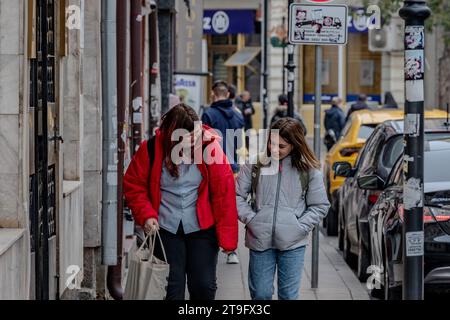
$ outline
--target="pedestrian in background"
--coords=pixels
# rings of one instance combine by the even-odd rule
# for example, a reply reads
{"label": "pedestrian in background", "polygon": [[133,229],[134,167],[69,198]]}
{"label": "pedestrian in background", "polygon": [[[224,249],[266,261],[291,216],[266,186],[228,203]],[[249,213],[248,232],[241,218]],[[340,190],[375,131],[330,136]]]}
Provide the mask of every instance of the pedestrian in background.
{"label": "pedestrian in background", "polygon": [[[271,121],[271,125],[272,125],[279,120],[288,117],[288,97],[286,94],[282,94],[278,96],[278,105],[275,111],[275,113]],[[305,137],[307,134],[307,129],[305,125],[305,123],[301,116],[296,112],[294,112],[294,119],[298,121],[300,124],[303,130]]]}
{"label": "pedestrian in background", "polygon": [[342,99],[338,97],[334,97],[332,100],[332,105],[330,109],[325,111],[325,115],[324,124],[326,132],[324,141],[326,146],[329,151],[340,137],[343,129],[345,125],[345,115],[342,109]]}
{"label": "pedestrian in background", "polygon": [[228,86],[229,92],[229,99],[232,101],[234,110],[241,114],[242,116],[242,113],[240,109],[238,107],[236,103],[237,95],[237,89],[235,85],[231,84]]}
{"label": "pedestrian in background", "polygon": [[234,173],[238,173],[239,169],[237,155],[237,145],[234,140],[234,135],[232,140],[227,138],[227,130],[236,130],[244,128],[244,120],[242,115],[233,108],[233,103],[230,99],[230,93],[228,84],[223,81],[217,81],[212,88],[212,96],[213,104],[204,113],[202,117],[202,122],[212,128],[219,131],[223,140],[223,149],[228,158],[231,163],[231,166]]}
{"label": "pedestrian in background", "polygon": [[[250,249],[249,272],[249,286],[252,300],[271,300],[273,296],[275,270],[278,270],[278,299],[283,300],[298,300],[306,247],[309,241],[309,234],[319,224],[321,219],[325,217],[330,207],[325,189],[319,161],[314,155],[307,143],[299,122],[289,118],[285,118],[278,121],[272,126],[269,141],[267,147],[267,155],[262,155],[256,165],[251,163],[243,166],[236,183],[237,202],[240,221],[246,225],[246,246]],[[262,171],[265,167],[262,163],[270,163],[269,167],[273,168],[273,163],[279,163],[279,170],[271,174]],[[267,161],[260,161],[267,156]],[[251,201],[247,202],[250,195]]]}
{"label": "pedestrian in background", "polygon": [[[209,109],[202,115],[202,122],[212,128],[217,130],[221,133],[223,140],[223,150],[230,160],[233,173],[236,174],[239,172],[238,156],[237,151],[237,143],[233,135],[232,139],[227,139],[227,130],[238,130],[244,128],[244,120],[243,116],[235,107],[232,100],[229,98],[234,96],[236,91],[225,82],[223,81],[217,81],[212,88],[212,97],[213,103]],[[239,258],[235,251],[227,252],[227,264],[239,264]]]}
{"label": "pedestrian in background", "polygon": [[236,100],[236,104],[237,106],[240,110],[244,117],[245,127],[246,132],[248,130],[253,129],[253,125],[252,118],[255,113],[255,108],[254,108],[250,92],[246,91],[244,91]]}
{"label": "pedestrian in background", "polygon": [[385,93],[384,99],[384,103],[383,108],[388,109],[397,109],[399,108],[397,103],[392,93],[388,91],[388,92]]}
{"label": "pedestrian in background", "polygon": [[356,103],[353,104],[348,112],[348,114],[346,120],[347,121],[349,120],[352,113],[357,111],[370,109],[367,103],[367,96],[364,94],[360,94]]}
{"label": "pedestrian in background", "polygon": [[[255,108],[254,108],[250,92],[246,91],[244,91],[236,100],[236,104],[239,110],[240,110],[244,117],[245,127],[245,131],[247,132],[249,130],[253,129],[253,123],[252,118],[255,113]],[[249,146],[250,136],[246,135],[245,140],[246,149],[249,150]]]}
{"label": "pedestrian in background", "polygon": [[[170,267],[167,292],[167,300],[185,300],[186,277],[191,300],[214,300],[217,288],[216,275],[219,247],[228,252],[236,251],[238,239],[238,221],[233,173],[219,143],[220,137],[214,135],[214,131],[205,126],[194,131],[195,123],[201,120],[192,108],[182,104],[174,107],[162,117],[161,127],[149,141],[143,143],[133,158],[124,178],[124,192],[127,203],[131,209],[137,224],[143,226],[147,233],[160,229],[160,233]],[[179,142],[172,142],[173,132],[179,128],[190,132],[181,142],[187,149],[191,148],[191,156],[196,152],[195,147],[199,145],[205,148],[210,145],[215,151],[215,159],[220,159],[221,163],[214,163],[212,159],[205,159],[199,164],[190,164],[194,161],[183,161],[178,166],[172,158],[172,152]],[[155,256],[162,260],[164,255],[158,242],[155,248]],[[213,138],[209,141],[203,141],[203,135],[207,133]],[[202,143],[196,143],[200,138]]]}

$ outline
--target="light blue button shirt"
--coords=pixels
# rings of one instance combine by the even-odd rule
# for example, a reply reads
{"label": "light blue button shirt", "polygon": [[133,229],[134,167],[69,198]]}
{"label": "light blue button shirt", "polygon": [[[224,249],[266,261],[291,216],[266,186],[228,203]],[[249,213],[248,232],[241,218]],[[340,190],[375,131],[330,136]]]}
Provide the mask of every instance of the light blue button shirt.
{"label": "light blue button shirt", "polygon": [[181,223],[185,234],[197,232],[201,230],[198,222],[197,211],[198,190],[203,178],[197,166],[198,165],[187,165],[183,164],[179,166],[179,173],[180,177],[177,179],[171,176],[165,165],[163,168],[160,185],[162,197],[159,212],[159,225],[165,230],[173,234],[177,233]]}

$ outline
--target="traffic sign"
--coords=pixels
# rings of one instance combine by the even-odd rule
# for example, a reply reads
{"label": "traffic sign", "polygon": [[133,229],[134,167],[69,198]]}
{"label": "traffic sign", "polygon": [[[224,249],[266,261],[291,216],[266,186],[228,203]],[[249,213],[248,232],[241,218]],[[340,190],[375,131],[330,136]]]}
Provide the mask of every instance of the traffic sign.
{"label": "traffic sign", "polygon": [[348,24],[348,7],[345,5],[326,5],[304,4],[295,3],[290,6],[289,37],[289,43],[294,44],[331,45],[343,45],[347,44]]}

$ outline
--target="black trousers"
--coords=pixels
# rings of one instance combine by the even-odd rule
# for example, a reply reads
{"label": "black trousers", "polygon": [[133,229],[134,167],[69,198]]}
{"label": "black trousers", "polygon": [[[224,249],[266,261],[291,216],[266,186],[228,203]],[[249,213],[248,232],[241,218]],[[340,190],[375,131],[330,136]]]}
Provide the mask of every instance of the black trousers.
{"label": "black trousers", "polygon": [[[170,271],[168,283],[167,300],[174,300],[178,301],[185,300],[186,283],[186,279],[191,300],[197,301],[214,300],[216,295],[217,287],[217,278],[216,274],[218,259],[219,247],[215,228],[212,228],[185,235],[181,224],[176,235],[162,229],[160,233],[170,267]],[[159,242],[158,240],[155,249],[155,256],[162,260],[163,256]]]}

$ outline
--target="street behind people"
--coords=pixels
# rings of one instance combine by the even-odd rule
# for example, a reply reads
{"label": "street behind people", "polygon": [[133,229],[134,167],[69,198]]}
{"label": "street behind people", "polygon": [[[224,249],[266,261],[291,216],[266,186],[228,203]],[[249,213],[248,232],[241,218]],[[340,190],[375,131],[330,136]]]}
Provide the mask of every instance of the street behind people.
{"label": "street behind people", "polygon": [[[280,119],[288,117],[288,99],[287,95],[283,94],[280,94],[278,98],[278,105],[275,111],[275,113],[271,121],[271,125],[272,125]],[[307,134],[307,129],[304,121],[298,112],[294,112],[294,119],[298,121],[300,124],[303,130],[305,137]]]}
{"label": "street behind people", "polygon": [[[246,245],[250,250],[249,273],[249,287],[252,300],[271,300],[273,296],[275,270],[278,270],[278,299],[283,300],[297,300],[299,295],[305,251],[309,241],[309,234],[315,228],[326,215],[330,206],[325,189],[319,162],[309,147],[304,136],[299,122],[289,118],[285,118],[278,121],[272,126],[266,155],[261,155],[256,163],[243,166],[236,183],[237,202],[240,221],[246,225]],[[278,170],[274,170],[274,166],[277,162],[279,166]],[[247,202],[250,195],[251,201]]]}
{"label": "street behind people", "polygon": [[[200,120],[193,109],[182,104],[173,108],[163,116],[161,126],[154,137],[143,143],[133,159],[124,177],[124,194],[137,224],[144,227],[146,234],[159,229],[170,267],[167,292],[167,300],[185,300],[186,277],[191,300],[214,300],[217,288],[216,275],[219,247],[229,254],[237,249],[238,237],[238,221],[234,177],[227,159],[220,146],[219,137],[207,126],[196,128],[194,124]],[[181,164],[177,165],[172,153],[180,142],[172,142],[173,132],[179,128],[187,131],[181,142],[183,147]],[[200,153],[206,148],[214,150],[214,155],[205,155],[200,164],[193,164],[192,157],[199,147],[203,148]],[[155,248],[155,256],[160,259],[164,256],[158,242]],[[184,149],[191,150],[191,155],[185,154]],[[203,140],[204,135],[211,138]]]}
{"label": "street behind people", "polygon": [[324,124],[326,132],[324,141],[326,146],[329,151],[340,137],[343,129],[345,125],[345,115],[342,109],[342,100],[338,97],[334,97],[332,100],[332,107],[328,110],[325,111],[325,115]]}

